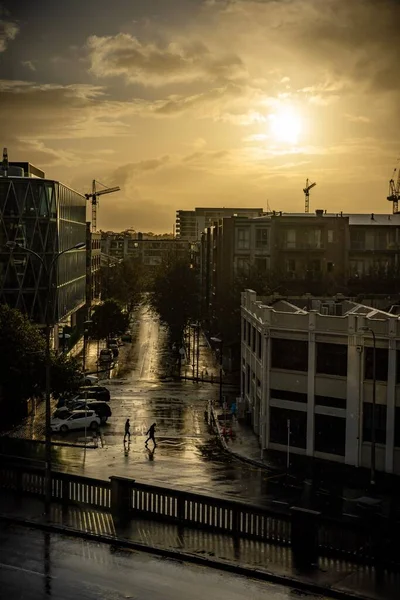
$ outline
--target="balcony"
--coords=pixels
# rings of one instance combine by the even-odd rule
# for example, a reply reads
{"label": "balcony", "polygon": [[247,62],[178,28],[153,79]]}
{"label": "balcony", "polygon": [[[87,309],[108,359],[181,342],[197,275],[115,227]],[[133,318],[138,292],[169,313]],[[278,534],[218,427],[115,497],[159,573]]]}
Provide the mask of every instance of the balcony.
{"label": "balcony", "polygon": [[325,250],[325,245],[321,242],[303,242],[301,241],[297,242],[287,241],[283,241],[280,246],[281,249],[288,250],[298,251],[321,250]]}

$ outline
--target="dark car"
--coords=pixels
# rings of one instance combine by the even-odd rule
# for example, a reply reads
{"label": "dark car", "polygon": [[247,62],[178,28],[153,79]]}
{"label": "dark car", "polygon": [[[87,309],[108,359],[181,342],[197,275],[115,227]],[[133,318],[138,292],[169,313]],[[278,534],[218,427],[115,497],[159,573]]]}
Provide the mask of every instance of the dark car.
{"label": "dark car", "polygon": [[[110,407],[106,402],[102,401],[98,401],[92,400],[94,401],[86,401],[86,409],[92,411],[92,410],[97,414],[100,419],[102,423],[105,423],[112,414]],[[85,399],[81,400],[75,401],[74,402],[73,410],[85,410]]]}
{"label": "dark car", "polygon": [[110,399],[110,392],[106,387],[102,386],[86,386],[79,388],[79,393],[80,398],[85,397],[85,393],[88,399],[99,400],[108,402]]}

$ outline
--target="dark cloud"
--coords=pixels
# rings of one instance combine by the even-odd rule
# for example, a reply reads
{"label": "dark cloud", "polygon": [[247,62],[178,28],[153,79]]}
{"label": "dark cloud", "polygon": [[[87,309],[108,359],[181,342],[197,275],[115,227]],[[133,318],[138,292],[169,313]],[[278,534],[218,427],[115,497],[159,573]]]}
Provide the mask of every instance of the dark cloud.
{"label": "dark cloud", "polygon": [[[0,52],[4,52],[6,50],[9,43],[10,42],[15,39],[19,31],[19,27],[18,24],[5,18],[0,18]],[[0,17],[2,16],[1,7],[0,8]]]}
{"label": "dark cloud", "polygon": [[243,65],[239,57],[232,53],[225,52],[220,55],[215,55],[204,43],[195,40],[184,43],[169,42],[163,46],[152,43],[144,43],[131,35],[120,33],[116,35],[103,37],[91,36],[87,41],[92,73],[99,77],[108,77],[123,76],[128,82],[141,84],[147,86],[160,86],[174,83],[191,82],[198,79],[209,81],[234,79],[244,74]]}
{"label": "dark cloud", "polygon": [[158,169],[166,165],[169,161],[170,157],[166,155],[156,159],[150,159],[123,165],[114,170],[110,177],[111,185],[118,185],[125,186],[130,184],[133,180],[139,176]]}

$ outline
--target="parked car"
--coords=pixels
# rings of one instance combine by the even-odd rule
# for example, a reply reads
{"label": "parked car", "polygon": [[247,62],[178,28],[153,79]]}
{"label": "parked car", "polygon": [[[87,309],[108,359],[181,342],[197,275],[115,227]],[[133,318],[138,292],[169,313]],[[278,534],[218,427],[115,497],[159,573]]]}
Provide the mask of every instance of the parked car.
{"label": "parked car", "polygon": [[113,353],[111,349],[107,348],[108,349],[103,349],[100,351],[99,358],[99,362],[102,364],[111,363],[113,359]]}
{"label": "parked car", "polygon": [[50,425],[52,431],[65,433],[70,430],[74,430],[88,428],[95,430],[99,427],[101,421],[100,419],[93,410],[74,410],[70,412],[64,411],[66,413],[56,417],[52,417]]}
{"label": "parked car", "polygon": [[83,386],[91,386],[96,385],[99,381],[99,377],[98,377],[94,375],[90,375],[82,374],[82,377],[79,383]]}
{"label": "parked car", "polygon": [[110,399],[110,391],[106,387],[97,385],[95,386],[86,386],[79,388],[78,394],[81,398],[87,396],[88,399],[94,399],[108,402]]}
{"label": "parked car", "polygon": [[105,423],[112,414],[110,407],[106,402],[100,401],[87,401],[87,402],[83,399],[75,401],[73,406],[75,410],[87,410],[94,411],[100,419],[101,423]]}
{"label": "parked car", "polygon": [[124,342],[132,343],[132,336],[130,332],[126,332],[121,336],[121,340]]}

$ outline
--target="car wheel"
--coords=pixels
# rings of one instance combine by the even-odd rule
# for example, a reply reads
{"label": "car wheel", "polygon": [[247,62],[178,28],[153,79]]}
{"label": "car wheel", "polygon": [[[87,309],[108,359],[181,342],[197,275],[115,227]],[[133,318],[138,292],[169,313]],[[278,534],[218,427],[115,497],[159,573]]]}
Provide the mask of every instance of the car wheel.
{"label": "car wheel", "polygon": [[62,425],[60,428],[60,432],[64,433],[68,432],[68,427],[66,425]]}
{"label": "car wheel", "polygon": [[97,430],[98,426],[98,423],[94,421],[90,424],[90,429],[95,430]]}

